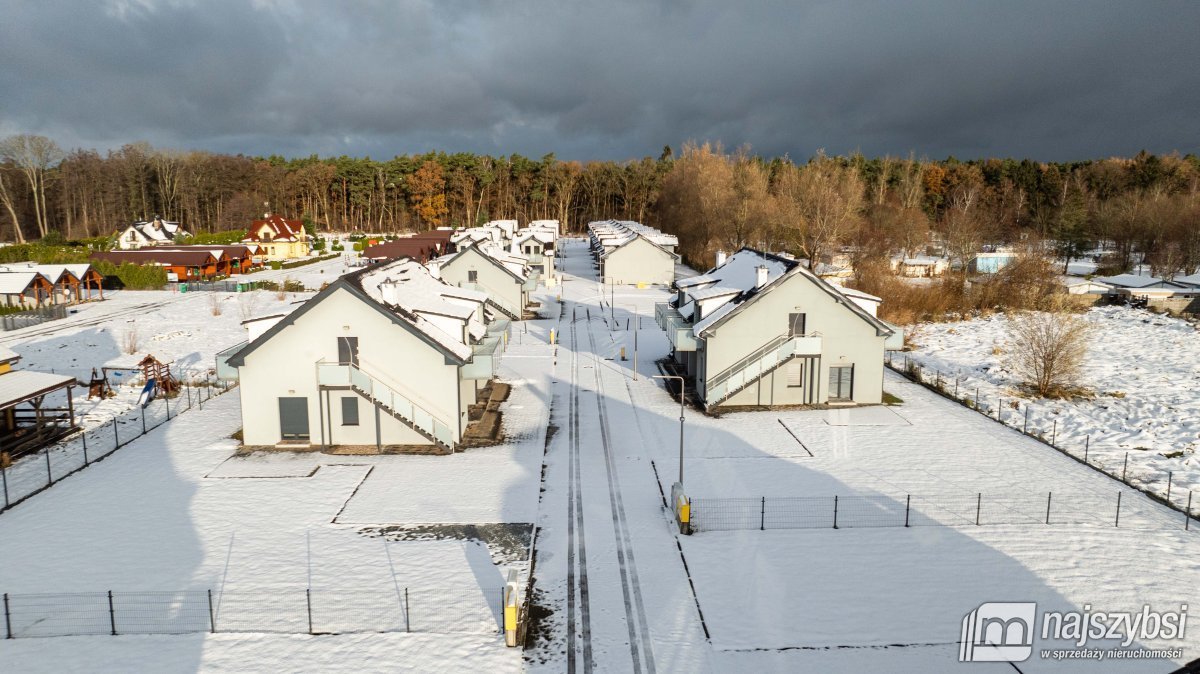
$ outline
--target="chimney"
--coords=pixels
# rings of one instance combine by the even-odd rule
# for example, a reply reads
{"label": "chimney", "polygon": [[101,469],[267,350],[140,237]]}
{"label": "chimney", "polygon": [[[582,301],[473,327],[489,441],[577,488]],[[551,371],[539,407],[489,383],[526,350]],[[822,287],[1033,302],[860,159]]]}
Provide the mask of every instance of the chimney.
{"label": "chimney", "polygon": [[383,282],[378,286],[380,290],[381,299],[385,304],[392,305],[398,305],[400,292],[399,284],[388,280]]}
{"label": "chimney", "polygon": [[755,287],[756,289],[761,288],[767,284],[768,278],[768,267],[759,265],[756,269],[756,278]]}
{"label": "chimney", "polygon": [[716,252],[715,263],[715,267],[719,267],[723,265],[726,261],[727,257],[725,251],[721,250]]}

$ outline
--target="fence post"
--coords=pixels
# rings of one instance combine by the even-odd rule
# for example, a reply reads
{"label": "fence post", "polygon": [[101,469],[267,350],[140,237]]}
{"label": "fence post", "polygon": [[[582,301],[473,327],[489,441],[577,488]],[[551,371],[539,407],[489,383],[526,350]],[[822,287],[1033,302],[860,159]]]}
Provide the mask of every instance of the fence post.
{"label": "fence post", "polygon": [[207,590],[208,609],[210,620],[210,632],[215,634],[215,617],[213,607],[212,592],[211,588]]}
{"label": "fence post", "polygon": [[1028,406],[1028,402],[1025,407],[1023,430],[1024,435],[1028,433],[1029,404]]}
{"label": "fence post", "polygon": [[85,465],[86,467],[89,463],[87,448],[87,441],[86,430],[81,433],[83,452]]}
{"label": "fence post", "polygon": [[5,501],[5,508],[9,507],[9,500],[6,469],[1,462],[0,465],[0,480],[3,484],[3,489]]}
{"label": "fence post", "polygon": [[48,481],[48,485],[53,483],[51,467],[50,454],[50,449],[48,446],[45,451],[46,462]]}
{"label": "fence post", "polygon": [[115,614],[113,598],[113,593],[110,589],[107,594],[110,617],[111,636],[117,635],[117,631],[115,621]]}
{"label": "fence post", "polygon": [[955,384],[954,397],[957,401],[958,397],[959,377],[956,375]]}
{"label": "fence post", "polygon": [[1046,517],[1046,522],[1047,526],[1050,522],[1050,516],[1051,502],[1052,492],[1048,492],[1047,504]]}
{"label": "fence post", "polygon": [[838,528],[837,520],[838,514],[838,497],[836,494],[834,498],[833,528],[836,529]]}
{"label": "fence post", "polygon": [[1185,530],[1189,530],[1190,524],[1191,514],[1190,514],[1192,503],[1192,496],[1193,492],[1189,490],[1188,494],[1188,498],[1187,507],[1185,513]]}
{"label": "fence post", "polygon": [[164,396],[163,398],[165,406],[166,412],[166,417],[168,421],[170,420],[169,397],[164,391]]}
{"label": "fence post", "polygon": [[1122,474],[1122,481],[1128,484],[1126,480],[1126,473],[1128,461],[1128,452],[1125,453]]}
{"label": "fence post", "polygon": [[143,405],[140,409],[142,427],[143,431],[143,435],[146,434],[145,412],[145,408]]}
{"label": "fence post", "polygon": [[12,639],[13,637],[11,623],[9,597],[8,592],[3,594],[6,631],[6,639]]}
{"label": "fence post", "polygon": [[765,496],[763,496],[761,501],[760,518],[760,531],[765,530]]}
{"label": "fence post", "polygon": [[998,396],[997,410],[997,421],[1002,423],[1002,396]]}
{"label": "fence post", "polygon": [[1053,422],[1052,431],[1052,437],[1051,446],[1056,446],[1056,436],[1057,422],[1056,418]]}
{"label": "fence post", "polygon": [[312,615],[311,598],[311,589],[306,587],[306,598],[308,622],[308,633],[313,635]]}
{"label": "fence post", "polygon": [[1119,490],[1118,494],[1116,511],[1116,515],[1114,523],[1114,527],[1119,527],[1119,520],[1121,505],[1121,493]]}
{"label": "fence post", "polygon": [[911,494],[907,494],[906,497],[905,523],[904,527],[909,527],[909,518],[910,510]]}
{"label": "fence post", "polygon": [[1166,495],[1166,499],[1169,505],[1170,504],[1171,492],[1173,477],[1173,472],[1168,470],[1168,482]]}
{"label": "fence post", "polygon": [[1084,458],[1085,464],[1088,463],[1088,454],[1090,446],[1090,433],[1085,438],[1085,456]]}
{"label": "fence post", "polygon": [[192,403],[190,391],[190,382],[185,382],[185,390],[187,395],[188,403],[188,409],[190,410],[192,407]]}
{"label": "fence post", "polygon": [[405,587],[404,592],[404,608],[406,633],[411,631],[410,626],[409,601],[408,593],[408,589],[409,588]]}

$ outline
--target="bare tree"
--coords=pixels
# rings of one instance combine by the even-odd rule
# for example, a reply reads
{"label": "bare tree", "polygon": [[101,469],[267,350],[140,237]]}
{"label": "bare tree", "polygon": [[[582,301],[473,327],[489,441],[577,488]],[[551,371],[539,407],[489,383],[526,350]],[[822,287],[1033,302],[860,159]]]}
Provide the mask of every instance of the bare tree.
{"label": "bare tree", "polygon": [[48,215],[45,194],[46,171],[63,159],[64,153],[52,139],[42,136],[19,134],[0,140],[0,159],[6,159],[15,164],[25,176],[29,185],[33,199],[36,222],[40,236],[45,236],[48,232]]}
{"label": "bare tree", "polygon": [[1016,375],[1022,378],[1027,385],[1041,397],[1062,395],[1081,374],[1087,352],[1090,326],[1081,316],[1059,309],[1043,312],[1023,312],[1009,317],[1009,335],[1011,342],[1009,354],[1010,366]]}
{"label": "bare tree", "polygon": [[822,150],[808,165],[801,167],[787,165],[781,170],[777,183],[777,193],[782,217],[800,254],[809,260],[810,266],[819,263],[822,254],[837,244],[847,240],[860,223],[866,200],[864,183],[856,170],[836,158],[827,157]]}
{"label": "bare tree", "polygon": [[131,355],[137,353],[139,346],[139,337],[136,323],[131,321],[128,327],[122,335],[122,349],[124,353]]}
{"label": "bare tree", "polygon": [[0,201],[5,207],[8,212],[13,224],[14,233],[14,237],[17,243],[24,243],[25,239],[20,225],[20,221],[16,211],[12,196],[9,192],[6,184],[3,172],[0,172]]}
{"label": "bare tree", "polygon": [[221,298],[218,292],[214,291],[209,293],[208,302],[210,311],[213,316],[220,316],[222,313]]}
{"label": "bare tree", "polygon": [[243,321],[253,318],[257,307],[258,299],[258,292],[245,292],[238,295],[239,312]]}

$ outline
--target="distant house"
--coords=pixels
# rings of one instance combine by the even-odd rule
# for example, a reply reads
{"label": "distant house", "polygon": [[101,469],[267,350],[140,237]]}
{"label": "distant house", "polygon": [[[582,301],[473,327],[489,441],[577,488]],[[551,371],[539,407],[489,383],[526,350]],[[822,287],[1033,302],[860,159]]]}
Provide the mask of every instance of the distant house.
{"label": "distant house", "polygon": [[189,235],[178,222],[164,220],[156,215],[152,221],[136,221],[118,233],[117,241],[119,250],[128,250],[173,243],[178,239]]}
{"label": "distant house", "polygon": [[656,321],[666,330],[674,365],[691,379],[704,407],[848,404],[880,404],[882,397],[884,350],[899,331],[875,317],[880,298],[855,290],[838,288],[821,279],[796,260],[744,247],[707,273],[678,281],[676,297],[670,302],[656,305]]}
{"label": "distant house", "polygon": [[125,263],[164,267],[169,282],[206,280],[225,274],[213,252],[203,247],[198,247],[184,250],[159,249],[147,249],[123,251],[96,252],[91,254],[91,260],[106,261],[118,266]]}
{"label": "distant house", "polygon": [[996,273],[1014,262],[1018,257],[1017,253],[1009,251],[991,251],[977,253],[970,261],[968,265],[969,271],[973,273],[986,274]]}
{"label": "distant house", "polygon": [[244,245],[212,245],[199,244],[190,246],[159,246],[156,250],[165,251],[207,251],[217,260],[217,267],[216,274],[220,276],[229,276],[253,272],[260,264],[255,259],[256,246]]}
{"label": "distant house", "polygon": [[1094,282],[1103,283],[1115,289],[1161,289],[1172,290],[1185,288],[1187,284],[1169,281],[1156,277],[1124,273],[1112,276],[1098,276],[1093,278]]}
{"label": "distant house", "polygon": [[944,258],[918,256],[907,258],[898,258],[893,261],[893,267],[900,276],[915,278],[932,278],[944,275],[949,267],[948,261]]}
{"label": "distant house", "polygon": [[678,258],[674,251],[678,241],[673,235],[664,234],[655,229],[636,222],[608,220],[589,223],[589,235],[592,252],[599,264],[602,282],[606,284],[657,284],[669,286],[675,279],[675,268]]}
{"label": "distant house", "polygon": [[1190,288],[1200,288],[1200,273],[1195,274],[1175,276],[1171,281],[1173,284]]}
{"label": "distant house", "polygon": [[377,262],[383,262],[406,258],[415,260],[423,264],[439,256],[438,250],[435,242],[426,239],[408,238],[402,238],[367,247],[362,253],[363,258]]}
{"label": "distant house", "polygon": [[480,291],[487,294],[488,302],[511,320],[522,320],[528,303],[528,293],[536,288],[537,277],[532,274],[524,257],[509,253],[493,245],[485,244],[468,246],[451,255],[442,257],[430,262],[430,267],[435,275],[448,284]]}
{"label": "distant house", "polygon": [[311,238],[306,231],[301,220],[288,220],[277,214],[266,214],[263,219],[253,221],[244,242],[258,244],[261,250],[263,259],[267,261],[280,261],[308,257],[311,252]]}
{"label": "distant house", "polygon": [[[543,224],[536,227],[532,227],[517,231],[513,239],[511,249],[514,254],[524,255],[532,269],[546,277],[551,284],[555,274],[555,248],[557,236],[557,226],[552,228]],[[547,221],[538,221],[543,223]]]}
{"label": "distant house", "polygon": [[[0,347],[0,453],[7,454],[10,460],[48,445],[76,430],[72,390],[76,383],[75,376],[14,369],[21,356],[7,347]],[[46,407],[47,397],[65,393],[65,406]]]}
{"label": "distant house", "polygon": [[228,358],[228,366],[237,368],[241,391],[244,443],[253,446],[426,446],[434,453],[449,453],[460,446],[469,421],[469,408],[488,379],[494,377],[501,341],[485,322],[485,294],[448,285],[434,278],[426,268],[411,259],[366,268],[339,278],[290,315],[270,317],[248,326],[253,338]]}
{"label": "distant house", "polygon": [[1075,295],[1094,294],[1104,294],[1112,291],[1113,286],[1109,284],[1101,282],[1097,280],[1074,276],[1065,275],[1058,277],[1058,285],[1069,294]]}

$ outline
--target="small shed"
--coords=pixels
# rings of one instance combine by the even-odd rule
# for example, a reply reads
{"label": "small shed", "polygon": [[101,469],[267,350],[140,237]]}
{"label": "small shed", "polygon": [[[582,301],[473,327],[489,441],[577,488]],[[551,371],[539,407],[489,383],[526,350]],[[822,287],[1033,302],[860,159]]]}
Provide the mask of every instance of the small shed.
{"label": "small shed", "polygon": [[0,272],[0,303],[8,307],[35,308],[51,302],[53,298],[54,286],[49,279],[37,271],[12,271],[10,272]]}
{"label": "small shed", "polygon": [[[20,356],[10,349],[0,347],[0,450],[10,460],[48,445],[76,430],[72,390],[76,383],[74,376],[13,369]],[[66,407],[46,408],[47,397],[59,392],[65,392]]]}

